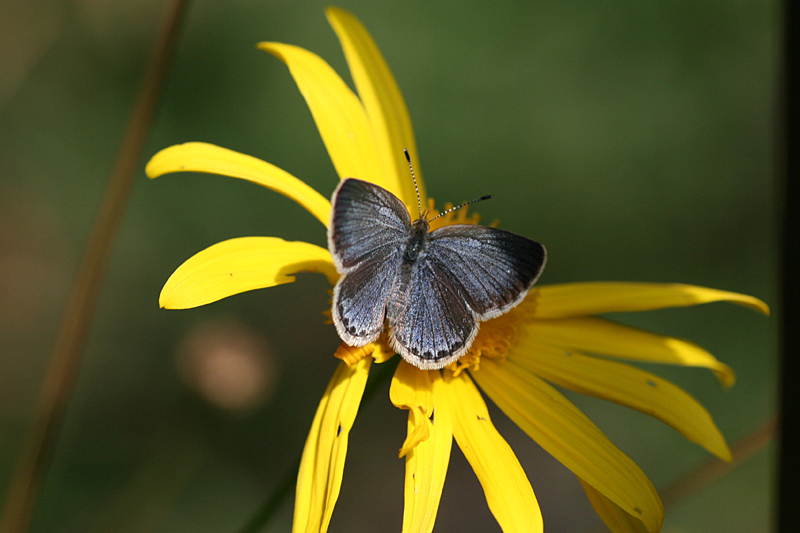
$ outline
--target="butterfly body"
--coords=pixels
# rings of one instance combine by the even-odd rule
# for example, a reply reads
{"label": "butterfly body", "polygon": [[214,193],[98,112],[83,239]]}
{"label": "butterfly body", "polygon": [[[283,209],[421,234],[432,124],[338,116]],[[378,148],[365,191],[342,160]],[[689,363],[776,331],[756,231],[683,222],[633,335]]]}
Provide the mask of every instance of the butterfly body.
{"label": "butterfly body", "polygon": [[480,322],[500,315],[520,303],[542,271],[546,258],[545,247],[526,238],[499,229],[467,224],[446,226],[430,232],[428,220],[423,216],[412,223],[406,206],[389,191],[368,182],[349,178],[340,183],[333,195],[331,221],[328,232],[329,249],[341,277],[334,290],[332,317],[338,333],[345,343],[361,347],[376,340],[388,321],[390,346],[408,362],[423,369],[442,368],[467,352],[478,332]]}

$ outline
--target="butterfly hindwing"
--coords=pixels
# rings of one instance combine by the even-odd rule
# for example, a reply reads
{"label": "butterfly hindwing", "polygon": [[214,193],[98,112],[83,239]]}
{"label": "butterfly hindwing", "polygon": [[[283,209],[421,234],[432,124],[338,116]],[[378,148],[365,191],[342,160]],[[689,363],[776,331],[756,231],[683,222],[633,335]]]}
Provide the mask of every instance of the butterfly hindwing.
{"label": "butterfly hindwing", "polygon": [[401,259],[399,253],[394,255],[390,254],[382,260],[359,264],[341,277],[335,288],[332,309],[332,318],[340,338],[350,345],[362,346],[377,339],[383,329],[387,300]]}
{"label": "butterfly hindwing", "polygon": [[502,314],[519,303],[541,274],[546,261],[546,250],[542,245],[524,237],[502,230],[485,226],[460,224],[446,226],[431,232],[425,260],[438,266],[443,274],[457,289],[471,309],[484,321]]}
{"label": "butterfly hindwing", "polygon": [[377,339],[383,327],[386,304],[399,266],[402,260],[402,247],[408,235],[410,220],[407,209],[399,199],[384,189],[368,182],[347,178],[340,183],[332,197],[331,220],[328,233],[329,248],[341,277],[334,290],[332,310],[332,318],[340,338],[350,345],[362,346]]}
{"label": "butterfly hindwing", "polygon": [[439,264],[421,260],[410,266],[404,263],[400,270],[387,307],[387,316],[390,328],[390,345],[412,364],[423,369],[442,368],[465,353],[479,330],[476,318],[461,296],[447,273],[443,272]]}

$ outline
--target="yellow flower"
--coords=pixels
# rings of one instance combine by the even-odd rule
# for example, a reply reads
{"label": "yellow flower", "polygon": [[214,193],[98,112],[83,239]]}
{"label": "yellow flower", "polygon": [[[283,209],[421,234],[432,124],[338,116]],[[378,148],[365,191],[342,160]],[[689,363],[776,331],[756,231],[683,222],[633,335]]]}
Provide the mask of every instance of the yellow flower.
{"label": "yellow flower", "polygon": [[[530,484],[511,448],[495,429],[476,383],[520,428],[577,475],[598,515],[615,531],[659,531],[664,515],[662,503],[647,476],[551,384],[625,405],[658,418],[722,459],[730,460],[730,451],[707,411],[684,390],[648,372],[599,356],[710,368],[726,388],[734,383],[733,371],[703,349],[687,341],[657,335],[594,317],[599,314],[695,305],[715,301],[730,301],[767,313],[766,304],[751,296],[688,285],[627,283],[574,283],[533,289],[524,303],[505,315],[484,324],[469,353],[443,371],[423,371],[400,361],[392,381],[389,398],[397,407],[409,410],[408,436],[399,453],[406,458],[404,532],[429,532],[433,528],[454,438],[468,459],[484,490],[488,505],[505,533],[543,531],[541,514]],[[329,8],[326,13],[342,44],[358,93],[357,97],[325,61],[304,48],[269,41],[258,46],[286,63],[308,105],[340,179],[351,177],[371,181],[395,193],[407,206],[416,208],[416,196],[402,149],[407,148],[413,159],[423,200],[433,211],[433,204],[426,197],[409,116],[396,82],[371,37],[357,19],[339,8]],[[172,309],[196,307],[245,291],[292,282],[298,272],[322,272],[334,285],[338,277],[328,250],[309,243],[289,242],[273,237],[249,237],[223,241],[193,256],[176,270],[162,289],[160,305]],[[297,483],[294,532],[326,532],[339,493],[348,439],[373,361],[381,363],[394,355],[381,340],[359,349],[342,345],[336,354],[342,360],[322,399],[304,449]],[[285,195],[302,205],[323,224],[328,225],[330,204],[326,198],[290,174],[264,161],[206,143],[188,143],[161,150],[145,169],[151,178],[178,171],[206,172],[249,180]],[[449,224],[454,216],[449,215],[436,222]],[[467,221],[465,211],[457,219]]]}

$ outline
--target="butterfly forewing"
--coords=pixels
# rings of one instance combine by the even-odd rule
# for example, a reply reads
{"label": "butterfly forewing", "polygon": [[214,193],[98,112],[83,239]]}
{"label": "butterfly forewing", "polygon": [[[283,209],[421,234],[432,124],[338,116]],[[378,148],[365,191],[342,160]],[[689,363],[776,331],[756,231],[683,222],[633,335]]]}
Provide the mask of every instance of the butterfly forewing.
{"label": "butterfly forewing", "polygon": [[498,316],[519,303],[542,272],[546,259],[546,251],[542,245],[524,237],[500,229],[475,225],[449,225],[431,232],[425,260],[437,266],[457,289],[471,309],[483,320]]}
{"label": "butterfly forewing", "polygon": [[338,269],[346,271],[361,263],[384,259],[407,238],[410,225],[410,217],[404,204],[390,192],[369,182],[349,178],[341,181],[332,197],[331,220],[328,231],[329,248]]}
{"label": "butterfly forewing", "polygon": [[328,235],[329,248],[341,277],[334,290],[332,318],[340,338],[350,345],[362,346],[377,339],[383,327],[387,299],[401,261],[402,247],[408,235],[410,220],[407,210],[400,200],[384,189],[370,183],[354,179],[346,179],[340,183],[332,197],[332,212]]}

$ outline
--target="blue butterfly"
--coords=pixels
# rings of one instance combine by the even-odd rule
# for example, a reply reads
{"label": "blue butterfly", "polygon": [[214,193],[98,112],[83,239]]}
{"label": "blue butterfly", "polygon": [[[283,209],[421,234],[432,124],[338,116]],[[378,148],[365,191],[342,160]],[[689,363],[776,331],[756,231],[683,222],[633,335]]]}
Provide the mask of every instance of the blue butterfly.
{"label": "blue butterfly", "polygon": [[546,262],[546,250],[541,244],[504,230],[472,224],[453,224],[431,231],[425,213],[412,223],[406,206],[392,193],[370,182],[349,178],[340,182],[332,197],[331,219],[328,231],[328,247],[340,276],[333,293],[332,317],[338,334],[347,345],[363,346],[377,339],[388,321],[390,346],[409,363],[422,369],[439,369],[458,359],[469,350],[478,332],[480,322],[500,316],[521,302],[540,275]]}

